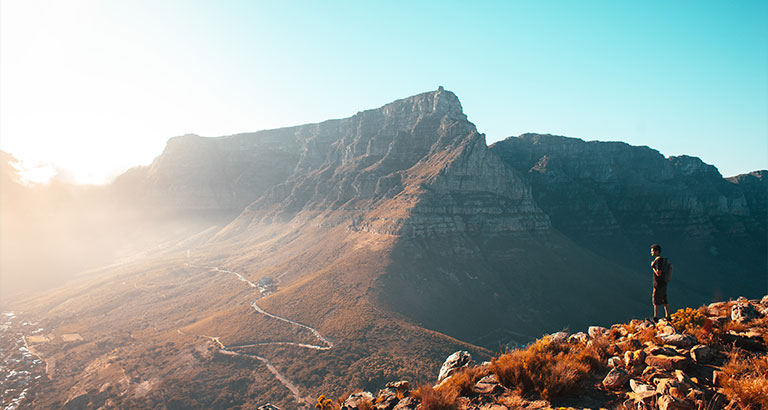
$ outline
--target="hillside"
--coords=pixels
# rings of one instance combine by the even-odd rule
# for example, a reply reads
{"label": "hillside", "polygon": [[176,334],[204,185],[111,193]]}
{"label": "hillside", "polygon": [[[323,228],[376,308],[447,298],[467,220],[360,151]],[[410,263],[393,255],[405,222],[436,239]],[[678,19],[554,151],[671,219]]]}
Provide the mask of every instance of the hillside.
{"label": "hillside", "polygon": [[447,358],[434,382],[415,387],[406,380],[390,381],[375,394],[363,391],[333,399],[320,395],[316,407],[322,410],[349,409],[405,410],[514,409],[588,408],[645,409],[765,409],[768,404],[768,294],[758,301],[740,298],[736,301],[714,303],[697,309],[687,308],[674,313],[670,322],[663,320],[656,324],[641,320],[604,327],[592,326],[585,332],[573,333],[559,332],[544,336],[528,346],[507,352],[486,362],[474,361],[468,351],[457,351]]}

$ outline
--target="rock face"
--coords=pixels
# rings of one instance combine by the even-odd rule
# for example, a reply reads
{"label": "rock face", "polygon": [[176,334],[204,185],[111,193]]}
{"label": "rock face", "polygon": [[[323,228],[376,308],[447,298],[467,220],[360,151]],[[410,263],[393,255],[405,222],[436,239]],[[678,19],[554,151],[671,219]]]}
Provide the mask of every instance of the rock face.
{"label": "rock face", "polygon": [[[588,142],[578,139],[551,135],[526,134],[493,144],[490,149],[509,165],[527,176],[536,202],[550,217],[553,226],[581,245],[603,256],[626,265],[643,266],[648,264],[646,248],[654,242],[663,246],[662,254],[670,257],[676,268],[674,281],[707,297],[719,293],[756,295],[763,290],[728,282],[725,278],[749,275],[759,278],[768,277],[768,265],[764,256],[768,247],[766,228],[768,197],[764,170],[724,179],[716,168],[690,156],[665,157],[652,148],[632,146],[621,142]],[[702,297],[679,302],[697,304],[707,301]],[[706,282],[718,282],[717,287],[708,286]]]}

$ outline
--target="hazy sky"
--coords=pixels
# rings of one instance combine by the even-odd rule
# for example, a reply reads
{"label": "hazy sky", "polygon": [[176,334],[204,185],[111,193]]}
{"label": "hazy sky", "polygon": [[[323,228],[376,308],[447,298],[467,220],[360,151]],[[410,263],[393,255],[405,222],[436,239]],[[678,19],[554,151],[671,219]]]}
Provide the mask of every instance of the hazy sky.
{"label": "hazy sky", "polygon": [[26,167],[46,166],[77,182],[104,182],[130,166],[148,163],[161,152],[168,138],[187,133],[216,136],[340,118],[443,85],[458,95],[468,116],[486,136],[489,143],[526,132],[552,133],[592,140],[621,140],[636,145],[648,145],[667,155],[691,154],[717,166],[725,176],[768,168],[768,1],[501,1],[497,2],[403,1],[294,2],[224,1],[61,1],[3,0],[0,6],[0,148],[23,160]]}

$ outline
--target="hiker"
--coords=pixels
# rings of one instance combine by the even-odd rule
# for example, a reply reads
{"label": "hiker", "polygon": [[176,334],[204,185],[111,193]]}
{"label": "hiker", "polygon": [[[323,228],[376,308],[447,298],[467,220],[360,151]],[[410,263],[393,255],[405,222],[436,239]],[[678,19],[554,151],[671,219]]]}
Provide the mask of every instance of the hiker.
{"label": "hiker", "polygon": [[667,259],[660,256],[661,252],[661,246],[657,244],[653,244],[650,248],[651,254],[655,259],[651,262],[651,266],[653,273],[653,287],[652,300],[654,307],[654,313],[653,322],[657,323],[659,319],[658,314],[658,309],[660,305],[664,305],[665,318],[668,322],[670,318],[668,307],[667,292],[667,284],[669,280],[669,271],[670,267]]}

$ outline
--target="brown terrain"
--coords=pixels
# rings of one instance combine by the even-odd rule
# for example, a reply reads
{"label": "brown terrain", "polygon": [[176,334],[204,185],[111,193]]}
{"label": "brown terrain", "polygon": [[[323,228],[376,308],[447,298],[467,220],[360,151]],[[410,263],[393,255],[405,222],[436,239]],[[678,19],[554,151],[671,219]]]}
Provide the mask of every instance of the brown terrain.
{"label": "brown terrain", "polygon": [[[20,285],[3,298],[3,310],[14,312],[3,329],[3,374],[19,382],[3,392],[3,404],[26,408],[168,408],[257,408],[269,402],[286,409],[313,407],[321,393],[336,398],[353,389],[375,389],[392,380],[430,381],[447,355],[462,349],[481,362],[504,350],[526,345],[548,332],[614,323],[648,315],[649,305],[648,243],[660,242],[677,267],[670,293],[673,303],[694,305],[744,295],[753,299],[767,292],[765,171],[724,180],[712,167],[690,158],[665,158],[653,150],[614,143],[587,143],[562,137],[514,137],[488,148],[484,137],[464,115],[457,96],[440,88],[339,120],[216,138],[189,135],[172,139],[151,165],[132,169],[105,188],[25,187],[13,179],[13,171],[3,172],[2,255],[2,272],[17,272],[50,286],[33,294]],[[659,177],[626,158],[666,163]],[[716,257],[694,260],[701,249]],[[40,236],[46,238],[46,247],[32,247]],[[667,199],[641,201],[654,195]],[[600,161],[574,160],[586,156]]]}

